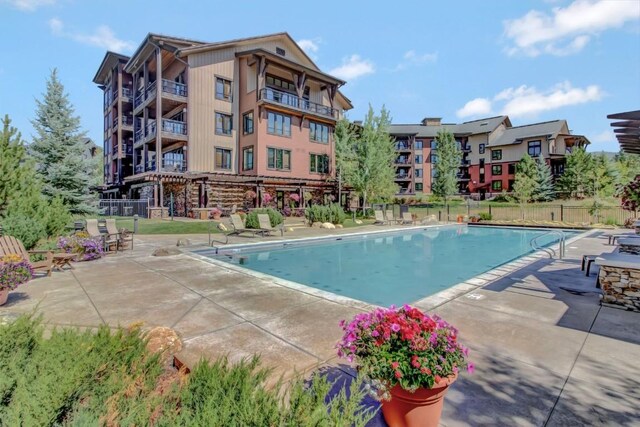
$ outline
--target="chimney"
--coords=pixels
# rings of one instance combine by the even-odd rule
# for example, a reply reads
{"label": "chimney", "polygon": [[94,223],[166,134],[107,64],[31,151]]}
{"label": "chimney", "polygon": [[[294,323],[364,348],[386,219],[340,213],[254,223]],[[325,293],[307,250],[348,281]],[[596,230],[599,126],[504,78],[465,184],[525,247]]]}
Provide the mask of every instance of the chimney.
{"label": "chimney", "polygon": [[441,118],[435,117],[426,117],[428,118],[424,118],[421,123],[424,126],[437,126],[441,125]]}

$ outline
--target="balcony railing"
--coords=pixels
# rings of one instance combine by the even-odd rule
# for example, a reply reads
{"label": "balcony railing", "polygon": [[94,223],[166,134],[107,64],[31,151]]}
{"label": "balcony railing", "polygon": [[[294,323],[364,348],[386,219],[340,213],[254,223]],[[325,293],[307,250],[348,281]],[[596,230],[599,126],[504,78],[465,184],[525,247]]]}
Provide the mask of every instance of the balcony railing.
{"label": "balcony railing", "polygon": [[313,102],[290,93],[285,92],[270,88],[263,88],[260,92],[260,100],[263,100],[290,107],[303,111],[338,119],[338,110],[324,105]]}
{"label": "balcony railing", "polygon": [[132,96],[132,91],[131,89],[127,87],[123,87],[122,90],[122,96],[127,98],[131,98]]}
{"label": "balcony railing", "polygon": [[395,160],[395,164],[406,165],[411,165],[412,163],[411,159],[407,158],[398,158]]}
{"label": "balcony railing", "polygon": [[163,92],[178,96],[187,97],[187,85],[164,79],[162,81],[162,90]]}
{"label": "balcony railing", "polygon": [[174,120],[166,119],[162,119],[162,131],[174,134],[187,135],[187,125],[185,122]]}
{"label": "balcony railing", "polygon": [[410,180],[411,178],[411,174],[406,174],[408,173],[402,174],[402,173],[400,174],[396,174],[396,180]]}
{"label": "balcony railing", "polygon": [[410,143],[396,143],[395,146],[395,150],[398,151],[410,151],[412,148]]}
{"label": "balcony railing", "polygon": [[172,159],[163,159],[162,166],[162,171],[167,172],[186,172],[186,160]]}
{"label": "balcony railing", "polygon": [[136,130],[134,134],[134,143],[136,143],[142,140],[144,136],[144,129],[140,128]]}

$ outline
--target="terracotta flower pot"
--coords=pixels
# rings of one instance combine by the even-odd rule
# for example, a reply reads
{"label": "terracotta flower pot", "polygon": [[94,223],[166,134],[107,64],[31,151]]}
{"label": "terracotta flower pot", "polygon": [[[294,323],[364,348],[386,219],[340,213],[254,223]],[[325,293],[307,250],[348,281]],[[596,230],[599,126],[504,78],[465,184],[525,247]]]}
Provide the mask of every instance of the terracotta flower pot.
{"label": "terracotta flower pot", "polygon": [[4,290],[0,290],[0,306],[4,305],[7,301],[9,292],[9,289],[2,289]]}
{"label": "terracotta flower pot", "polygon": [[412,393],[403,389],[398,384],[390,390],[391,400],[382,402],[382,412],[385,420],[390,427],[438,427],[440,419],[445,395],[449,386],[457,379],[457,375],[443,379],[431,389],[421,388]]}

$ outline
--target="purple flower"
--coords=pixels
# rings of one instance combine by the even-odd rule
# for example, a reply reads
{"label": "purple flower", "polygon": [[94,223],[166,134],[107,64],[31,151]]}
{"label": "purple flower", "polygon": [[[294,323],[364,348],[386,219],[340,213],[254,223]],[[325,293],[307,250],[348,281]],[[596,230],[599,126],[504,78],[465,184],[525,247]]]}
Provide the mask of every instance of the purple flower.
{"label": "purple flower", "polygon": [[391,326],[391,330],[395,332],[399,332],[401,328],[400,327],[398,324],[394,323]]}
{"label": "purple flower", "polygon": [[471,362],[469,362],[467,366],[467,369],[468,373],[474,373],[475,369],[475,365]]}

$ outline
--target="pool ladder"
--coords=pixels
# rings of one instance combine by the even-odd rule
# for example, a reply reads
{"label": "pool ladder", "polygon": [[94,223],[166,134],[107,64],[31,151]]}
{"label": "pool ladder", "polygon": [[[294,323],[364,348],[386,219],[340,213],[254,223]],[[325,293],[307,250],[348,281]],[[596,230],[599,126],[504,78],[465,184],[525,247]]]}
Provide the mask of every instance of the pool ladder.
{"label": "pool ladder", "polygon": [[[530,246],[536,251],[541,250],[548,254],[549,258],[553,258],[558,255],[558,259],[563,259],[565,253],[565,249],[566,237],[563,231],[557,230],[551,230],[547,232],[537,236],[531,239]],[[552,234],[559,236],[559,247],[558,254],[552,247],[546,247],[538,245],[537,239]]]}

